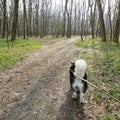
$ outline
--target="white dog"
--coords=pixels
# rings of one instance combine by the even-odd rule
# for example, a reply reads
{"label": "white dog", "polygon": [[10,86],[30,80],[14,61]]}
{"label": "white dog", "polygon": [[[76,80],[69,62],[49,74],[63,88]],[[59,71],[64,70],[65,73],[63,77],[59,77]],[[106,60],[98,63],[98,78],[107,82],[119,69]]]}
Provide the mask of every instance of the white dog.
{"label": "white dog", "polygon": [[83,80],[79,78],[83,78],[83,79],[87,80],[87,73],[86,75],[87,63],[84,61],[86,60],[78,59],[80,60],[76,60],[76,61],[71,63],[70,72],[70,82],[72,87],[74,91],[72,97],[73,98],[77,98],[78,97],[77,92],[78,90],[80,93],[80,103],[84,103],[84,95],[86,91],[88,86],[87,84],[88,83]]}

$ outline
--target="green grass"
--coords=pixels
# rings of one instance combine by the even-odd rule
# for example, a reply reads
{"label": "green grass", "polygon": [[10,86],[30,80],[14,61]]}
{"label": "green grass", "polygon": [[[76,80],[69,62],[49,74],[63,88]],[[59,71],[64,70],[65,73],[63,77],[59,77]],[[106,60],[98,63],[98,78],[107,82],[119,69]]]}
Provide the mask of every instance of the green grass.
{"label": "green grass", "polygon": [[0,40],[0,70],[8,69],[9,68],[17,62],[26,58],[29,54],[30,53],[34,51],[39,49],[41,47],[41,43],[37,41],[29,40],[18,39],[15,41],[13,47],[11,42],[10,44],[9,42],[9,48],[8,50],[8,46],[5,40],[1,39]]}
{"label": "green grass", "polygon": [[[116,73],[116,71],[119,72],[120,70],[120,54],[119,56],[120,52],[120,45],[113,43],[105,42],[101,42],[101,41],[97,39],[98,40],[88,40],[83,42],[81,41],[80,41],[75,44],[79,47],[86,48],[92,48],[92,50],[97,50],[101,51],[100,56],[98,54],[97,57],[99,57],[100,61],[101,60],[103,61],[101,61],[103,65],[105,64],[106,66],[104,67],[112,65],[112,69],[113,67]],[[90,56],[91,52],[90,54],[85,55],[87,56]],[[92,55],[96,54],[95,51]],[[101,56],[101,59],[100,58]]]}
{"label": "green grass", "polygon": [[[120,45],[114,43],[104,42],[100,42],[102,41],[98,39],[94,40],[96,39],[92,40],[87,40],[83,42],[81,41],[80,41],[74,44],[79,47],[83,48],[85,49],[80,50],[79,58],[85,59],[87,62],[89,66],[88,69],[88,75],[89,81],[96,85],[102,89],[105,89],[109,94],[114,96],[115,97],[120,100]],[[119,109],[120,106],[119,103],[116,105],[116,101],[108,96],[99,91],[94,88],[91,91],[92,96],[93,94],[93,98],[99,106],[103,106],[104,104],[105,112],[104,110],[104,115],[102,114],[104,117],[105,118],[100,120],[117,120],[116,118],[119,116],[120,112],[116,113],[118,114],[113,113],[114,109],[114,108]],[[111,109],[111,104],[113,104],[112,108]]]}

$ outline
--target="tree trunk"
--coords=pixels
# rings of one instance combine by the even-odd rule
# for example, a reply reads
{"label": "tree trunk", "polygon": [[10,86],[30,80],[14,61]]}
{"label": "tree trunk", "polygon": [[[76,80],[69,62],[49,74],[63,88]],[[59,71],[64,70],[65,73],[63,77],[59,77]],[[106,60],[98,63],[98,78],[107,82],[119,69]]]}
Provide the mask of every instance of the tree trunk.
{"label": "tree trunk", "polygon": [[35,22],[36,27],[36,31],[35,35],[38,36],[39,32],[39,19],[38,21],[39,17],[39,0],[36,1],[36,7],[35,5],[36,9]]}
{"label": "tree trunk", "polygon": [[63,22],[62,33],[62,37],[66,36],[65,35],[65,31],[66,23],[66,14],[64,10],[63,17]]}
{"label": "tree trunk", "polygon": [[[70,10],[69,12],[67,7],[67,15],[68,19],[67,30],[67,38],[71,38],[71,25],[72,13],[73,1],[74,0],[71,0],[71,4],[70,7],[71,5]],[[68,1],[67,0],[67,2],[68,2]]]}
{"label": "tree trunk", "polygon": [[45,14],[44,16],[45,10],[44,11],[45,7],[44,9],[45,3],[44,2],[46,1],[42,0],[41,3],[41,36],[40,34],[41,38],[44,37],[45,33],[44,32],[45,26],[44,28],[45,24],[45,16],[44,18]]}
{"label": "tree trunk", "polygon": [[114,35],[113,40],[115,43],[119,43],[119,38],[120,26],[120,2],[119,0],[118,10],[118,14],[115,26]]}
{"label": "tree trunk", "polygon": [[76,33],[76,29],[77,25],[76,26],[77,20],[77,5],[75,0],[75,4],[74,8],[75,6],[74,11],[74,29],[73,34],[75,37]]}
{"label": "tree trunk", "polygon": [[2,32],[1,26],[2,28],[2,21],[0,17],[0,37],[1,35],[1,30]]}
{"label": "tree trunk", "polygon": [[111,14],[110,1],[108,1],[108,13],[109,21],[110,33],[110,43],[112,40],[112,33],[113,35],[112,27]]}
{"label": "tree trunk", "polygon": [[5,38],[6,26],[6,0],[4,0],[3,3],[3,23],[2,34],[2,38]]}
{"label": "tree trunk", "polygon": [[99,12],[99,18],[100,26],[100,30],[103,43],[104,42],[106,42],[106,36],[105,25],[103,15],[103,11],[101,3],[101,0],[96,0]]}
{"label": "tree trunk", "polygon": [[67,30],[67,38],[70,38],[71,36],[71,18],[69,13],[67,12],[68,19]]}
{"label": "tree trunk", "polygon": [[23,17],[24,15],[23,22],[23,38],[26,39],[26,3],[25,2],[27,1],[23,0],[23,5],[24,13]]}
{"label": "tree trunk", "polygon": [[90,5],[89,4],[90,8],[90,12],[91,16],[90,21],[91,29],[92,39],[94,39],[95,35],[95,14],[96,8],[96,4],[95,2],[94,11],[92,11],[93,5],[93,3],[90,3],[91,1],[89,1],[89,3]]}
{"label": "tree trunk", "polygon": [[17,29],[18,15],[18,10],[19,0],[14,0],[14,13],[12,26],[12,30],[11,41],[17,40],[16,39],[16,33]]}
{"label": "tree trunk", "polygon": [[32,34],[32,0],[29,0],[29,6],[28,10],[29,8],[28,13],[28,33],[31,38]]}

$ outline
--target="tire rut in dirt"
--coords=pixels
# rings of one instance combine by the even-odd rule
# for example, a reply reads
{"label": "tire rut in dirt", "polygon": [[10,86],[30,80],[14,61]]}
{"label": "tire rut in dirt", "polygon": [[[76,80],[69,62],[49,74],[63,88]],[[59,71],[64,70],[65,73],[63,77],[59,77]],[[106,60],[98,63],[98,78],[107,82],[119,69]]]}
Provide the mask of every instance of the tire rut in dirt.
{"label": "tire rut in dirt", "polygon": [[[30,67],[28,64],[26,69],[26,71],[29,67],[35,68],[36,69],[33,70],[37,70],[36,66],[38,65],[40,65],[40,69],[42,69],[42,72],[38,72],[37,74],[38,76],[36,80],[36,84],[32,84],[34,85],[28,90],[30,91],[26,91],[19,101],[18,100],[12,109],[4,116],[0,119],[3,120],[75,120],[79,119],[84,120],[85,116],[84,111],[82,106],[79,106],[78,102],[71,99],[71,91],[69,91],[69,73],[68,73],[70,62],[73,59],[77,57],[78,53],[73,45],[70,45],[74,42],[67,42],[66,44],[60,43],[61,44],[60,46],[56,48],[50,49],[49,53],[44,56],[40,61],[37,61],[42,63],[42,67],[41,68],[41,64],[37,63],[35,67],[32,63]],[[49,64],[48,60],[49,61],[51,62]],[[32,73],[34,74],[35,71]],[[67,44],[67,49],[66,47]]]}

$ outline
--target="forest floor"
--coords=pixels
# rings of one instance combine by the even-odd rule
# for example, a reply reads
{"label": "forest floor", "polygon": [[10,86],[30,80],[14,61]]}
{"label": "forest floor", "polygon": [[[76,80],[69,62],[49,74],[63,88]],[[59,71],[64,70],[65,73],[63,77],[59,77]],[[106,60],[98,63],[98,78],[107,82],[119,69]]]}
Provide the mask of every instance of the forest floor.
{"label": "forest floor", "polygon": [[97,115],[103,111],[102,107],[97,106],[97,105],[92,98],[93,96],[88,92],[93,89],[90,85],[85,97],[85,103],[83,106],[79,104],[79,100],[73,100],[71,97],[72,92],[70,89],[69,76],[69,72],[70,62],[78,58],[79,54],[82,49],[75,46],[74,43],[80,38],[72,38],[64,40],[63,39],[57,40],[42,40],[43,46],[40,50],[35,53],[31,54],[27,59],[14,65],[14,67],[5,71],[0,71],[0,120],[97,120],[98,116]]}

